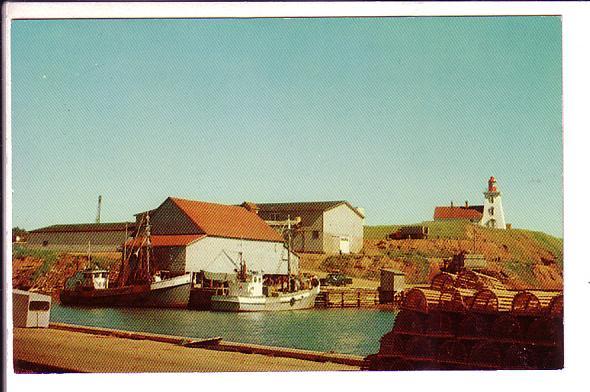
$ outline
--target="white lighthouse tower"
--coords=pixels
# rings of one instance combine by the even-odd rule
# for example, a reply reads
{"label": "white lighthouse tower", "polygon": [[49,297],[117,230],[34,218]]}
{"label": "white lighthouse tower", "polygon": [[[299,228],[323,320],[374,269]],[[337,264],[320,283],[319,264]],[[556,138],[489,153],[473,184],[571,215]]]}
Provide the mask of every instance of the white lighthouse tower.
{"label": "white lighthouse tower", "polygon": [[488,181],[488,188],[486,192],[484,192],[485,199],[484,204],[483,216],[480,225],[488,227],[502,229],[506,229],[506,225],[501,200],[501,193],[497,188],[495,179],[492,175]]}

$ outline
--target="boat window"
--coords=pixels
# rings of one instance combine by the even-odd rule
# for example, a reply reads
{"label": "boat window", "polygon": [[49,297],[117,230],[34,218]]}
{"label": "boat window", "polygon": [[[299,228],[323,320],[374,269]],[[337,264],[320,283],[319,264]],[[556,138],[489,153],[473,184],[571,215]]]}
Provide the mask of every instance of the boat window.
{"label": "boat window", "polygon": [[29,310],[32,311],[46,311],[50,309],[50,303],[47,301],[31,301],[29,304]]}

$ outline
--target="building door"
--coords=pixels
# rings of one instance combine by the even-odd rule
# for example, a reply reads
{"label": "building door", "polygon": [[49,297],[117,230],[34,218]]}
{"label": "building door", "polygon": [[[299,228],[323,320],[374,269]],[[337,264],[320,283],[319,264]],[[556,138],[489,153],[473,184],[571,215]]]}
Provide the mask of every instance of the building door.
{"label": "building door", "polygon": [[340,237],[340,253],[343,254],[349,254],[350,252],[350,242],[348,237]]}

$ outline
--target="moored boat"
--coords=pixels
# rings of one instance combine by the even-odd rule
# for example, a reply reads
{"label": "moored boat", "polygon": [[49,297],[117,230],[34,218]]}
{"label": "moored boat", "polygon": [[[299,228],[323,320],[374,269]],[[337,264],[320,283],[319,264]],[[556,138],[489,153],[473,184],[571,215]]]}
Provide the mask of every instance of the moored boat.
{"label": "moored boat", "polygon": [[291,275],[290,251],[291,247],[291,226],[289,217],[287,232],[288,263],[287,286],[286,290],[276,290],[273,284],[264,285],[264,277],[262,272],[253,271],[249,272],[240,252],[240,264],[235,279],[228,282],[227,294],[221,295],[213,295],[210,301],[212,310],[217,311],[242,312],[271,311],[277,311],[307,309],[314,307],[316,298],[320,291],[320,283],[318,278],[314,276],[308,279],[294,278]]}
{"label": "moored boat", "polygon": [[215,311],[242,312],[269,311],[277,311],[307,309],[314,307],[315,300],[320,291],[319,281],[316,277],[312,277],[308,282],[304,282],[305,285],[310,287],[293,291],[279,292],[281,291],[273,292],[269,286],[263,286],[263,273],[255,272],[246,273],[245,271],[238,274],[235,281],[230,281],[227,295],[216,295],[211,297],[211,308]]}
{"label": "moored boat", "polygon": [[148,293],[150,289],[150,284],[134,285],[130,285],[119,287],[108,287],[109,275],[108,271],[98,268],[79,271],[66,281],[65,287],[60,291],[60,303],[67,305],[96,306],[131,306],[136,303],[141,303]]}
{"label": "moored boat", "polygon": [[119,276],[114,287],[109,287],[109,272],[97,267],[80,271],[68,279],[60,294],[60,302],[65,305],[98,306],[164,307],[187,308],[189,300],[191,283],[191,273],[174,276],[169,276],[168,271],[152,271],[150,264],[151,247],[150,236],[149,215],[147,215],[144,234],[143,238],[138,236],[124,245],[124,251]]}

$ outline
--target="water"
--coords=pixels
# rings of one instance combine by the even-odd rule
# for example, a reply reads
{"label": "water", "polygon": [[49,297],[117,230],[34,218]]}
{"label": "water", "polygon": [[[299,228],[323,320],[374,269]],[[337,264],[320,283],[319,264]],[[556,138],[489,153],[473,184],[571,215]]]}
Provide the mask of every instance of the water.
{"label": "water", "polygon": [[224,340],[245,343],[352,354],[365,356],[378,351],[380,338],[392,328],[395,316],[394,312],[371,309],[344,309],[306,310],[279,312],[237,313],[227,313],[174,309],[112,308],[92,308],[70,307],[53,304],[51,311],[51,321],[81,325],[198,338],[221,336]]}

